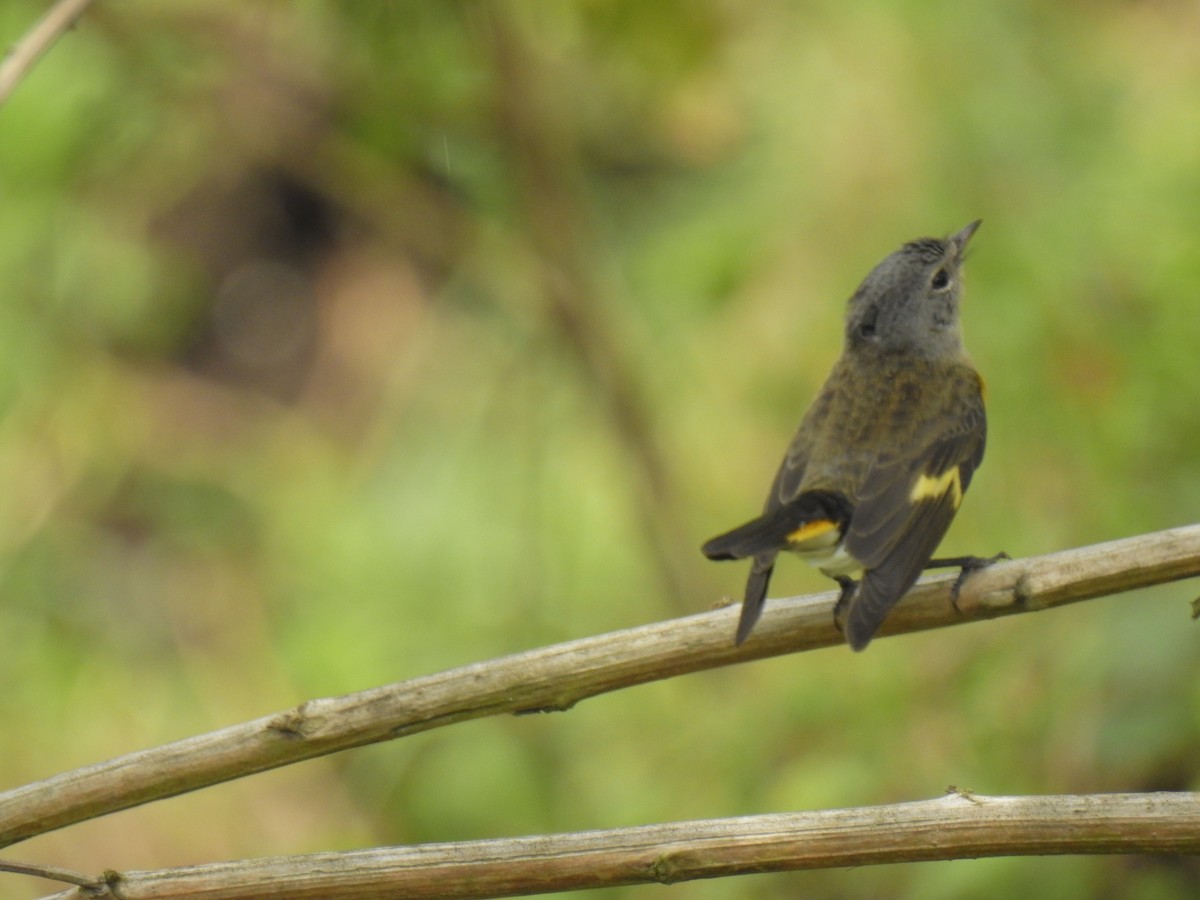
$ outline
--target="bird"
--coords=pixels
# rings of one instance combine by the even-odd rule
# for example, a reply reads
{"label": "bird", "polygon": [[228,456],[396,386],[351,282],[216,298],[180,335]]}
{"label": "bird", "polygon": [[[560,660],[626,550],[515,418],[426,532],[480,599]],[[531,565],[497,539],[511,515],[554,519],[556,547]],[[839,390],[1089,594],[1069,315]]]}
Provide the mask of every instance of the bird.
{"label": "bird", "polygon": [[737,646],[745,641],[760,617],[778,553],[790,551],[838,582],[841,591],[833,615],[849,646],[857,651],[864,650],[894,606],[927,567],[960,566],[955,593],[968,573],[1004,556],[932,559],[984,457],[987,433],[985,385],[963,346],[959,312],[966,248],[982,221],[975,220],[953,235],[910,240],[875,266],[847,302],[842,352],[802,420],[777,471],[761,515],[706,542],[700,549],[709,560],[752,560],[735,638]]}

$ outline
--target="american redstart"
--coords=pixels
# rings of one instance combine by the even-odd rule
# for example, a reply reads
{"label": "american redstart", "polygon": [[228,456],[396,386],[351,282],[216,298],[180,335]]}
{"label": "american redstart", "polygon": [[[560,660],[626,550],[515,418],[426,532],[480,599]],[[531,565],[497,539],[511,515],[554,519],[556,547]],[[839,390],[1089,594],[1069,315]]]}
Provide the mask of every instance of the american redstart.
{"label": "american redstart", "polygon": [[712,560],[753,558],[735,641],[742,644],[760,616],[770,576],[779,551],[793,552],[836,580],[842,589],[834,615],[852,649],[865,649],[891,609],[927,567],[962,566],[960,577],[992,560],[973,557],[931,560],[984,456],[986,433],[983,382],[964,350],[958,321],[965,248],[980,224],[979,219],[947,238],[921,238],[907,243],[876,266],[849,299],[843,351],[794,436],[773,482],[762,516],[705,543],[701,551]]}

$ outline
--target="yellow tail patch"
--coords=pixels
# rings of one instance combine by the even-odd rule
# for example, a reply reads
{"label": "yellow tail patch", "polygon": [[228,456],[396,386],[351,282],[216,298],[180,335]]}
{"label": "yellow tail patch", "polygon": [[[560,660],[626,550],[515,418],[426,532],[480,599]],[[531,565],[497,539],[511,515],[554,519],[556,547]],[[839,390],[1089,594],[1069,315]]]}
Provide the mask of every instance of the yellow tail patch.
{"label": "yellow tail patch", "polygon": [[808,542],[837,528],[837,523],[829,520],[820,519],[806,523],[786,536],[786,541],[790,544],[800,544]]}
{"label": "yellow tail patch", "polygon": [[938,475],[922,475],[917,478],[910,493],[910,500],[915,503],[930,500],[937,500],[951,492],[953,506],[957,509],[961,503],[963,495],[960,468],[956,466]]}

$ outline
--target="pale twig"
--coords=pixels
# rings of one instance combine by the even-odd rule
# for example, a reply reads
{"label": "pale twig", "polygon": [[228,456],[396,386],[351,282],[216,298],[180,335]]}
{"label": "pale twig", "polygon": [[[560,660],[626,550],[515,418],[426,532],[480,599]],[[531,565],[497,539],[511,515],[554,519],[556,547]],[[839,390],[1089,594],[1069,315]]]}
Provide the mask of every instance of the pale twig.
{"label": "pale twig", "polygon": [[0,106],[4,103],[37,61],[64,32],[72,26],[94,0],[59,0],[50,9],[20,41],[12,47],[0,66]]}
{"label": "pale twig", "polygon": [[99,894],[93,886],[56,894],[54,900],[106,897],[124,900],[244,900],[266,896],[285,896],[294,900],[349,900],[353,898],[492,898],[653,882],[665,883],[742,874],[908,862],[1002,856],[1084,854],[1200,854],[1200,793],[1111,794],[1026,797],[989,797],[953,790],[940,799],[881,806],[682,822],[601,831],[270,858],[155,871],[106,873]]}
{"label": "pale twig", "polygon": [[77,872],[57,866],[29,863],[13,860],[0,860],[0,872],[25,875],[82,886],[96,886],[97,880]]}
{"label": "pale twig", "polygon": [[[87,819],[340,750],[397,738],[461,721],[505,713],[565,710],[584,698],[625,687],[738,662],[840,644],[832,613],[836,592],[786,600],[772,600],[750,640],[736,648],[732,639],[738,610],[728,608],[560,644],[339,697],[312,700],[284,712],[68,772],[0,794],[0,847]],[[919,584],[895,609],[880,633],[893,634],[1042,609],[1200,574],[1200,528],[1199,524],[1034,558],[1001,562],[969,576],[956,602],[950,597],[954,576],[941,576]],[[1184,605],[1180,626],[1191,624]]]}

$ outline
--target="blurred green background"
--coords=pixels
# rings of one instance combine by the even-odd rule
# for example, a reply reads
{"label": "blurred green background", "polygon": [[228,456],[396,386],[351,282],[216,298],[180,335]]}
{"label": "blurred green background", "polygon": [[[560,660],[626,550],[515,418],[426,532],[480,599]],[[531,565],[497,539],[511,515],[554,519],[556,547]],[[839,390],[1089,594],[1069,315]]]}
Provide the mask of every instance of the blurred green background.
{"label": "blurred green background", "polygon": [[[741,588],[745,567],[705,562],[698,544],[756,512],[791,432],[838,351],[844,301],[871,266],[905,240],[985,219],[973,245],[964,310],[965,339],[990,386],[989,454],[942,552],[1038,554],[1195,521],[1200,507],[1200,53],[1196,3],[778,2],[171,2],[100,0],[0,112],[0,788],[328,696],[556,642],[699,611]],[[46,835],[3,854],[92,872],[387,844],[479,838],[930,798],[953,783],[985,794],[1200,789],[1200,651],[1187,608],[1198,587],[1185,583],[1051,612],[878,642],[860,656],[843,647],[696,675],[589,700],[567,714],[478,721],[269,773]],[[672,897],[1195,897],[1200,878],[1195,861],[1139,858],[992,859],[755,877],[679,885]],[[774,596],[829,589],[829,582],[797,561],[781,562]],[[49,4],[12,0],[0,7],[0,38],[7,47]],[[586,894],[594,898],[657,897],[649,886]],[[7,876],[5,897],[50,890]]]}

